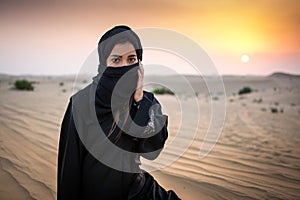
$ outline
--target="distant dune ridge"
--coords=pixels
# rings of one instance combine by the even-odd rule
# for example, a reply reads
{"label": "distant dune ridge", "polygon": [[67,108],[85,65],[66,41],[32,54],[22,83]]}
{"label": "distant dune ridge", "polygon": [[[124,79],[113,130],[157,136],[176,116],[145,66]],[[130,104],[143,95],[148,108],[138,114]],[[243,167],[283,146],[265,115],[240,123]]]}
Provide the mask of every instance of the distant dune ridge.
{"label": "distant dune ridge", "polygon": [[276,73],[271,73],[273,74],[269,75],[270,77],[279,78],[300,78],[300,75],[292,74],[285,73],[281,72],[274,72]]}
{"label": "distant dune ridge", "polygon": [[[282,73],[275,73],[268,76],[222,76],[226,92],[207,88],[207,81],[213,86],[215,79],[211,77],[204,77],[186,76],[195,92],[195,96],[190,96],[186,94],[178,77],[173,76],[167,79],[177,88],[177,96],[167,95],[157,95],[165,113],[169,115],[169,139],[166,145],[170,145],[180,127],[181,117],[179,101],[193,111],[192,99],[196,97],[200,108],[200,122],[195,140],[184,154],[171,165],[159,171],[151,172],[164,187],[176,191],[182,199],[300,199],[300,120],[300,76]],[[26,76],[27,80],[38,82],[33,92],[12,90],[14,80],[21,78],[12,76],[0,74],[0,145],[0,199],[56,199],[56,167],[58,142],[61,122],[70,97],[73,93],[88,84],[91,80],[78,81],[73,92],[74,77]],[[222,133],[212,152],[203,159],[199,159],[199,149],[210,123],[211,115],[211,101],[217,106],[226,100],[226,117]],[[165,160],[172,159],[181,147],[179,143],[170,147],[169,151],[163,153]],[[238,91],[246,86],[254,90],[250,94],[238,95]],[[162,77],[146,77],[146,80],[159,81]],[[194,127],[189,127],[182,130],[187,135]],[[149,90],[157,86],[149,84],[145,87]],[[278,113],[271,113],[272,108],[278,109]],[[188,138],[177,138],[180,142]]]}

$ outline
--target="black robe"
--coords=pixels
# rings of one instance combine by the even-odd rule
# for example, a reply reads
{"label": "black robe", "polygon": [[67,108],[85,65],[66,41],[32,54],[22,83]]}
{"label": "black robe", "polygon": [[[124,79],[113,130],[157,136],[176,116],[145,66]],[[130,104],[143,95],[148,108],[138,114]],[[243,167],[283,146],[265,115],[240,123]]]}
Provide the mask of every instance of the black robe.
{"label": "black robe", "polygon": [[[71,97],[61,127],[58,156],[57,187],[57,200],[66,199],[74,200],[79,199],[106,199],[110,200],[127,199],[179,199],[173,191],[166,191],[157,183],[149,173],[140,170],[141,173],[133,173],[121,171],[112,168],[104,164],[94,157],[86,147],[82,139],[78,134],[77,126],[75,124],[74,109],[89,109],[89,105],[93,107],[95,103],[94,99],[91,99],[89,94],[94,93],[98,83],[96,78],[91,84]],[[167,117],[165,123],[157,134],[147,138],[137,138],[123,133],[117,143],[120,148],[135,152],[138,152],[147,159],[154,159],[159,155],[160,151],[163,147],[168,136],[167,125]],[[139,107],[133,106],[130,113],[133,120],[136,124],[144,126],[148,124],[150,119],[149,114],[149,109],[154,105],[159,105],[159,103],[152,93],[144,91],[144,95]],[[140,164],[139,156],[132,158],[127,158],[129,163],[138,169]],[[160,109],[154,109],[154,116],[159,118],[163,116]],[[83,116],[81,121],[88,120],[88,116]],[[84,127],[83,130],[88,130],[89,127]],[[110,155],[110,152],[105,152],[105,154]]]}

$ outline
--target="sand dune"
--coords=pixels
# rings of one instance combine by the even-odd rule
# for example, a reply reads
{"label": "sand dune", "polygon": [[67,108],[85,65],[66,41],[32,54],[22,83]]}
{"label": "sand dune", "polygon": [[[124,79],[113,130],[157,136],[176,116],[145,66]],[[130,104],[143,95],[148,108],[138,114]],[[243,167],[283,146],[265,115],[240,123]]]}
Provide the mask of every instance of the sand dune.
{"label": "sand dune", "polygon": [[[300,136],[299,132],[300,124],[300,78],[296,76],[288,76],[280,74],[267,77],[223,77],[225,85],[226,93],[219,91],[208,91],[203,81],[194,77],[187,77],[192,81],[192,86],[198,94],[197,100],[200,110],[200,122],[195,139],[181,157],[159,171],[151,172],[159,182],[168,189],[173,189],[183,199],[300,199]],[[16,77],[1,77],[0,88],[0,145],[0,199],[56,199],[56,172],[57,152],[60,124],[69,99],[72,93],[73,77],[28,77],[31,81],[36,81],[35,90],[31,92],[17,91],[12,89],[12,84]],[[183,135],[177,135],[179,129],[182,124],[180,105],[192,105],[192,98],[184,96],[184,90],[182,90],[181,99],[167,95],[157,96],[169,118],[169,131],[170,137],[167,144],[168,148],[163,151],[162,155],[165,162],[173,160],[182,147],[180,143],[186,142],[190,138],[186,136],[196,128],[189,125],[181,131]],[[222,105],[222,99],[226,100],[226,117],[222,133],[213,150],[205,158],[199,159],[199,151],[211,119],[211,102]],[[236,93],[244,86],[249,86],[255,90],[250,94],[241,96]],[[276,108],[279,113],[272,113],[270,108]],[[175,138],[180,142],[176,145],[171,143]],[[186,109],[190,112],[194,111],[192,107]],[[210,96],[217,97],[213,101]],[[180,89],[181,85],[175,86]]]}

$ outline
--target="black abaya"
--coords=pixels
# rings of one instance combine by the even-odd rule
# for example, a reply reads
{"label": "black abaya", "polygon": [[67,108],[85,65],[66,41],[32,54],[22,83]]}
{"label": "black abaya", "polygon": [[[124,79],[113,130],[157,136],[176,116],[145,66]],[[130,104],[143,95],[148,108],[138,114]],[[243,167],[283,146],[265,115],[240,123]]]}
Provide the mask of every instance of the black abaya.
{"label": "black abaya", "polygon": [[[105,123],[110,124],[113,122],[100,122],[101,120],[97,106],[97,94],[94,102],[89,96],[90,92],[97,92],[96,88],[98,88],[99,79],[95,78],[91,84],[76,94],[71,98],[64,117],[61,128],[59,147],[58,162],[57,191],[57,200],[70,199],[74,200],[79,199],[106,199],[110,200],[117,199],[179,199],[173,191],[166,191],[155,181],[151,175],[145,172],[133,173],[121,171],[112,168],[104,164],[94,157],[82,141],[75,124],[74,110],[77,104],[73,102],[79,98],[88,104],[94,104],[96,107],[98,122],[106,134],[105,127]],[[163,147],[168,136],[167,127],[167,117],[164,126],[153,136],[146,138],[137,138],[123,132],[116,143],[117,146],[131,152],[137,152],[148,159],[154,159],[158,156],[160,151]],[[132,105],[130,114],[133,120],[136,124],[144,126],[148,124],[150,119],[149,115],[149,111],[153,105],[159,105],[159,103],[152,93],[144,91],[144,95],[139,108]],[[129,164],[138,169],[140,164],[139,156],[135,157],[127,158]],[[154,117],[162,117],[160,106],[159,109],[153,109]],[[105,154],[110,155],[110,152],[104,152]],[[108,138],[112,141],[116,138]],[[84,103],[79,106],[86,106]],[[116,131],[120,130],[117,126]],[[148,154],[142,153],[155,152]]]}

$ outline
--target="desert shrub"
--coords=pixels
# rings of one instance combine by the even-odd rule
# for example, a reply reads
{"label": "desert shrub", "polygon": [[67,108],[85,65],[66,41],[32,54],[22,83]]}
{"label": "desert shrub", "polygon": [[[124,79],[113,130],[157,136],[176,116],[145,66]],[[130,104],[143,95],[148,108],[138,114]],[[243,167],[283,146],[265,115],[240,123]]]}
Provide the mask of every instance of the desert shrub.
{"label": "desert shrub", "polygon": [[276,108],[271,108],[271,112],[274,113],[278,113],[278,109]]}
{"label": "desert shrub", "polygon": [[64,82],[60,82],[59,85],[62,86],[64,85]]}
{"label": "desert shrub", "polygon": [[262,98],[258,98],[260,99],[254,99],[253,102],[256,103],[261,103],[263,101]]}
{"label": "desert shrub", "polygon": [[252,92],[252,89],[249,87],[245,87],[241,89],[240,89],[238,93],[240,95],[250,93]]}
{"label": "desert shrub", "polygon": [[16,89],[21,90],[34,90],[34,87],[32,86],[32,82],[28,81],[25,79],[21,80],[16,80],[14,84]]}
{"label": "desert shrub", "polygon": [[266,111],[266,108],[261,108],[261,111]]}
{"label": "desert shrub", "polygon": [[159,88],[157,88],[152,91],[154,94],[169,94],[174,95],[174,94],[170,89],[163,87]]}
{"label": "desert shrub", "polygon": [[214,99],[212,100],[214,100],[216,101],[220,99],[216,96],[212,98]]}

